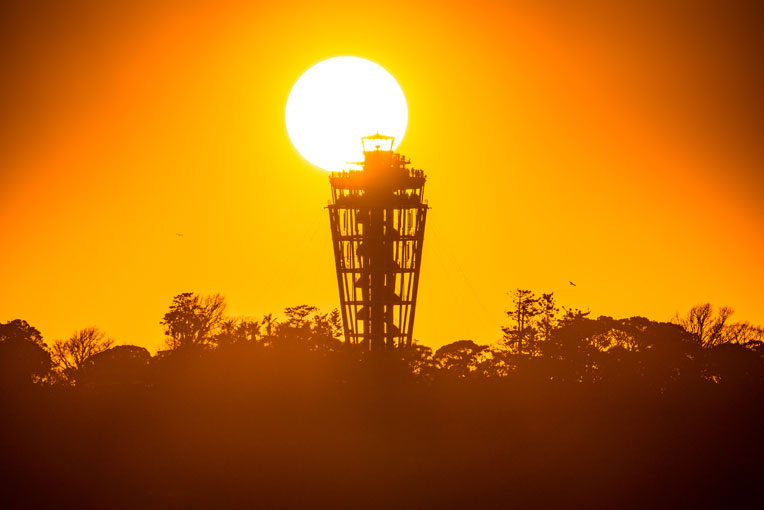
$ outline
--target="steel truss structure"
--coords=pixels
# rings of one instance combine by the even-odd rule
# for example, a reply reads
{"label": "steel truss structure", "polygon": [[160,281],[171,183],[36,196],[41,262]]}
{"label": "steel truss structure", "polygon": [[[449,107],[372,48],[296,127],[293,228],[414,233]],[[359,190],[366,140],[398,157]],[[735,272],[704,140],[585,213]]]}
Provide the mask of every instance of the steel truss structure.
{"label": "steel truss structure", "polygon": [[364,160],[360,171],[333,172],[331,176],[332,200],[328,206],[333,242],[345,341],[372,350],[387,350],[411,346],[425,225],[428,206],[423,196],[426,178],[423,172],[409,167],[410,161],[392,150],[393,138],[377,134],[361,139],[364,146]]}

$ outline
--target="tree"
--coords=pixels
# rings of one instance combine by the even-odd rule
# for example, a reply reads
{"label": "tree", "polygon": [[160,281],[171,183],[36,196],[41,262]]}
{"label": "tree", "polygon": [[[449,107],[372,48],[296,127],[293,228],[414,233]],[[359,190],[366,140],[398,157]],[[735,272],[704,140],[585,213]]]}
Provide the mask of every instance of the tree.
{"label": "tree", "polygon": [[42,348],[46,348],[41,334],[38,330],[23,320],[16,319],[0,325],[0,341],[18,340],[35,344]]}
{"label": "tree", "polygon": [[329,313],[328,320],[333,330],[333,335],[338,338],[342,336],[344,331],[342,320],[340,312],[336,307]]}
{"label": "tree", "polygon": [[145,382],[147,375],[147,370],[151,355],[145,348],[133,345],[119,345],[93,355],[87,360],[77,374],[77,383],[98,385],[115,384],[132,384]]}
{"label": "tree", "polygon": [[293,347],[302,346],[306,346],[312,334],[312,324],[309,318],[310,314],[317,311],[316,306],[304,305],[290,307],[286,307],[284,313],[287,317],[286,321],[276,325],[276,336],[281,346],[288,346]]}
{"label": "tree", "polygon": [[711,347],[723,343],[726,322],[733,313],[732,309],[728,307],[720,307],[715,315],[713,306],[709,303],[704,303],[692,307],[685,316],[681,317],[677,314],[672,321],[680,325],[688,332],[694,336],[697,342],[704,347]]}
{"label": "tree", "polygon": [[260,336],[261,325],[258,321],[249,319],[240,320],[236,329],[236,334],[237,342],[256,342]]}
{"label": "tree", "polygon": [[490,347],[480,355],[481,359],[477,366],[477,370],[481,376],[488,378],[499,377],[505,377],[516,371],[521,357],[500,345],[495,345]]}
{"label": "tree", "polygon": [[273,314],[265,314],[262,320],[262,325],[265,329],[266,335],[269,337],[273,335],[274,328],[278,325],[278,320],[274,318]]}
{"label": "tree", "polygon": [[747,345],[756,342],[761,342],[764,338],[764,328],[754,326],[747,322],[728,324],[722,333],[722,339],[723,343],[730,343],[743,345]]}
{"label": "tree", "polygon": [[559,326],[563,326],[585,319],[590,315],[590,311],[585,312],[577,308],[568,308],[563,306],[564,313],[563,316],[559,321]]}
{"label": "tree", "polygon": [[224,319],[222,318],[218,327],[218,331],[214,336],[214,343],[219,347],[236,343],[237,337],[236,332],[238,325],[238,321],[233,318],[228,318]]}
{"label": "tree", "polygon": [[334,338],[339,338],[342,334],[342,324],[340,315],[338,309],[333,309],[330,313],[324,314],[316,313],[312,320],[312,324],[313,334]]}
{"label": "tree", "polygon": [[438,365],[433,356],[432,348],[418,344],[415,340],[410,347],[406,349],[402,349],[398,351],[403,359],[407,364],[409,371],[413,374],[421,377],[432,378],[436,371]]}
{"label": "tree", "polygon": [[106,337],[105,334],[94,327],[90,327],[76,332],[67,340],[57,340],[52,347],[54,363],[65,377],[72,377],[78,370],[82,368],[91,357],[108,349],[113,345],[114,341]]}
{"label": "tree", "polygon": [[317,312],[317,307],[308,305],[300,305],[293,307],[287,307],[284,312],[287,317],[287,323],[290,327],[297,328],[301,328],[305,326],[311,313]]}
{"label": "tree", "polygon": [[281,346],[304,348],[314,351],[330,352],[336,350],[340,346],[338,338],[341,332],[341,319],[337,310],[327,313],[319,313],[317,307],[309,305],[300,305],[293,307],[287,307],[284,312],[288,319],[284,322],[276,325],[276,338]]}
{"label": "tree", "polygon": [[257,341],[260,331],[260,325],[258,321],[247,319],[225,318],[220,321],[212,341],[219,347],[247,343]]}
{"label": "tree", "polygon": [[556,305],[553,293],[542,293],[541,297],[539,300],[539,317],[538,326],[541,339],[545,342],[547,342],[551,339],[551,335],[556,325],[559,309]]}
{"label": "tree", "polygon": [[37,381],[46,375],[50,371],[52,364],[51,357],[44,344],[40,332],[25,321],[17,319],[0,325],[0,383],[4,386],[26,384]]}
{"label": "tree", "polygon": [[222,319],[225,308],[225,299],[219,294],[203,297],[189,292],[175,296],[169,310],[159,323],[165,326],[166,344],[170,350],[193,346],[206,346],[214,340],[214,334]]}
{"label": "tree", "polygon": [[448,374],[461,378],[467,377],[470,373],[476,369],[479,362],[479,356],[483,353],[488,350],[488,346],[479,345],[470,340],[460,340],[443,346],[436,351],[434,358],[439,364],[442,369]]}
{"label": "tree", "polygon": [[337,350],[341,344],[339,339],[342,333],[342,325],[338,309],[334,309],[329,313],[315,313],[311,321],[310,328],[309,343],[312,350],[327,352]]}
{"label": "tree", "polygon": [[558,381],[579,382],[586,380],[591,380],[594,376],[592,369],[596,365],[594,361],[599,351],[597,344],[597,338],[606,333],[611,326],[600,320],[595,321],[587,318],[588,312],[566,310],[566,313],[560,321],[559,327],[553,331],[551,341],[544,345],[544,353],[547,359],[556,361],[552,370],[554,379]]}
{"label": "tree", "polygon": [[528,352],[529,354],[533,354],[535,350],[534,342],[536,333],[534,326],[534,320],[539,312],[539,299],[529,290],[516,289],[513,294],[513,309],[506,311],[507,316],[514,322],[514,325],[502,328],[504,335],[504,339],[505,343],[518,353]]}

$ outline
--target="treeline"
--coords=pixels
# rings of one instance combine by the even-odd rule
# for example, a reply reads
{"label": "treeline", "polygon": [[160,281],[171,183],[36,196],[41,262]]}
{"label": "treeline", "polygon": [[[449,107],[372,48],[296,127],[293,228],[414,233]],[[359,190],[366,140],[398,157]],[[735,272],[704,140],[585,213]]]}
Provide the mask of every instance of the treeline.
{"label": "treeline", "polygon": [[[439,377],[472,378],[493,378],[520,375],[548,381],[593,382],[630,378],[658,388],[680,380],[761,382],[764,375],[764,329],[745,322],[731,322],[732,309],[723,306],[717,310],[709,304],[700,304],[667,324],[640,317],[618,319],[602,316],[592,320],[589,312],[557,306],[553,293],[537,295],[527,289],[514,291],[501,343],[481,346],[470,340],[459,340],[434,350],[419,344],[384,354],[385,360],[426,381]],[[286,308],[281,319],[269,313],[258,320],[225,316],[226,301],[221,295],[203,296],[185,292],[176,296],[161,321],[165,331],[165,348],[152,357],[147,349],[134,345],[118,345],[94,326],[76,332],[69,338],[46,345],[38,329],[19,319],[0,324],[0,364],[4,386],[31,383],[50,385],[148,383],[150,372],[164,360],[180,353],[202,354],[217,350],[237,349],[242,353],[249,349],[302,351],[328,355],[340,352],[344,359],[358,361],[371,355],[364,344],[353,348],[341,342],[342,326],[338,309],[324,314],[314,306],[304,305]]]}
{"label": "treeline", "polygon": [[280,317],[238,318],[227,316],[222,296],[177,295],[160,321],[165,331],[165,347],[154,355],[136,345],[118,345],[100,330],[90,327],[47,345],[36,328],[19,319],[0,324],[0,479],[2,508],[507,508],[752,508],[764,497],[760,478],[764,447],[764,353],[761,328],[730,321],[731,309],[699,305],[668,323],[641,318],[590,317],[591,313],[557,306],[553,295],[519,290],[514,293],[501,341],[489,346],[462,339],[434,350],[422,345],[378,353],[340,341],[340,314],[305,305],[287,308]]}

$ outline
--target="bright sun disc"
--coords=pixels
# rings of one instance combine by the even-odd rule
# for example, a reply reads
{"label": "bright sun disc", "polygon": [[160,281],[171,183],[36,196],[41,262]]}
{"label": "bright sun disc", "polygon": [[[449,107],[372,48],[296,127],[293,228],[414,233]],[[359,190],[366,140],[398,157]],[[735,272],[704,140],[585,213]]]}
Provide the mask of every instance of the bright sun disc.
{"label": "bright sun disc", "polygon": [[400,142],[406,130],[408,115],[406,100],[400,87],[393,77],[382,67],[370,61],[355,57],[336,57],[317,63],[302,75],[291,90],[286,106],[286,127],[291,141],[302,156],[315,165],[327,170],[336,171],[347,167],[346,163],[359,161],[363,159],[360,137],[378,133],[395,137],[394,149]]}

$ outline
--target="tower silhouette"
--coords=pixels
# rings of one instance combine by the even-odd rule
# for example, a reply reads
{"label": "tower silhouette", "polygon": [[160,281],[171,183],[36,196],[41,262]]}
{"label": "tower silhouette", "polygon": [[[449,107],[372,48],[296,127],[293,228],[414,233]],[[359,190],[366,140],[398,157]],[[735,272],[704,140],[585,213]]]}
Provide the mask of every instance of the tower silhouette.
{"label": "tower silhouette", "polygon": [[360,171],[333,172],[330,177],[332,200],[328,207],[330,218],[345,340],[373,351],[411,346],[421,261],[425,223],[428,207],[423,195],[426,178],[423,171],[407,167],[411,163],[402,155],[392,151],[394,137],[377,134],[362,138],[364,160]]}

